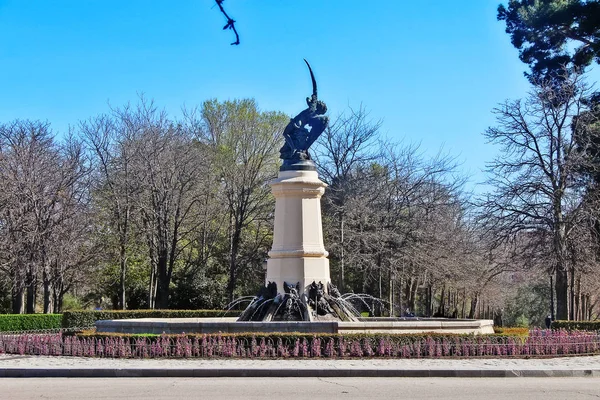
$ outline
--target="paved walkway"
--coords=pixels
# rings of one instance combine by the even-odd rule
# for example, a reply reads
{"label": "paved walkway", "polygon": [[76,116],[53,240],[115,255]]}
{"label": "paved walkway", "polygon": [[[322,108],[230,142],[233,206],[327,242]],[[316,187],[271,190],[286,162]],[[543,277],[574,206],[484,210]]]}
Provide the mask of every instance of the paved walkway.
{"label": "paved walkway", "polygon": [[546,377],[550,376],[579,377],[600,377],[600,356],[570,357],[535,359],[372,359],[245,359],[241,360],[227,359],[123,359],[68,357],[29,356],[0,354],[0,377],[195,377],[396,377]]}

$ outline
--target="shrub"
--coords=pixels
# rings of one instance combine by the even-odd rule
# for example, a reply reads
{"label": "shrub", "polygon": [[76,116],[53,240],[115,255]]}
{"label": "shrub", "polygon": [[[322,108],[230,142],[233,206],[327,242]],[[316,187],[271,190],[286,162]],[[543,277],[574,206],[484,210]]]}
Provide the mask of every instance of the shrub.
{"label": "shrub", "polygon": [[555,330],[558,329],[573,330],[596,331],[600,330],[600,321],[575,321],[557,320],[552,322],[551,329]]}
{"label": "shrub", "polygon": [[4,315],[0,315],[0,332],[6,332],[29,331],[53,329],[61,329],[61,314],[6,314]]}
{"label": "shrub", "polygon": [[63,298],[61,310],[64,312],[66,311],[77,310],[81,310],[84,308],[79,298],[71,294],[67,293],[66,293]]}
{"label": "shrub", "polygon": [[105,310],[100,311],[72,311],[64,312],[62,318],[62,328],[77,328],[92,327],[97,320],[133,319],[138,318],[195,318],[218,317],[222,317],[226,316],[231,317],[239,316],[240,311],[208,310]]}
{"label": "shrub", "polygon": [[514,327],[520,328],[524,328],[528,329],[530,325],[530,321],[529,320],[525,315],[521,314],[522,315],[517,316],[514,323]]}
{"label": "shrub", "polygon": [[518,336],[526,336],[530,333],[528,328],[518,327],[498,327],[494,326],[494,332],[497,334],[501,335]]}

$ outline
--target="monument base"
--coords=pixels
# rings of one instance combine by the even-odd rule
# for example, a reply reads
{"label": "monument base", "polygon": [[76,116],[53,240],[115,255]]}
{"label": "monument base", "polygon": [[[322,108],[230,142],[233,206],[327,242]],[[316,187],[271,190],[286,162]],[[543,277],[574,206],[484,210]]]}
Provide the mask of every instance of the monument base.
{"label": "monument base", "polygon": [[313,283],[322,283],[327,293],[327,286],[330,282],[329,275],[329,260],[324,257],[315,258],[313,257],[301,257],[299,258],[272,258],[267,260],[267,268],[266,283],[275,282],[280,293],[285,291],[285,286],[290,285],[294,287],[298,286],[300,295],[304,293],[306,288]]}
{"label": "monument base", "polygon": [[328,254],[324,247],[322,228],[320,199],[327,185],[320,180],[311,160],[287,164],[280,171],[277,179],[269,183],[276,201],[273,245],[267,261],[267,269],[265,286],[238,319],[242,321],[357,321],[360,314],[352,305],[342,298],[339,292],[331,284]]}

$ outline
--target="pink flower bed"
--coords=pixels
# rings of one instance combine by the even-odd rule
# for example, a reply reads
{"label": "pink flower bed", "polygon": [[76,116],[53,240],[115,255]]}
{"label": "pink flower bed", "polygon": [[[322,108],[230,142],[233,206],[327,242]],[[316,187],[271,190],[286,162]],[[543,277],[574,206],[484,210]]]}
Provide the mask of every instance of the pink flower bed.
{"label": "pink flower bed", "polygon": [[333,358],[356,357],[425,358],[461,357],[533,357],[600,354],[600,336],[597,332],[554,330],[532,330],[527,337],[496,335],[470,336],[452,335],[401,335],[397,336],[369,335],[317,335],[313,336],[285,335],[262,336],[240,335],[163,335],[155,338],[124,336],[94,337],[65,335],[61,333],[49,334],[20,334],[0,335],[0,353],[14,354],[126,358],[273,358],[291,358],[295,357],[314,358],[328,357]]}

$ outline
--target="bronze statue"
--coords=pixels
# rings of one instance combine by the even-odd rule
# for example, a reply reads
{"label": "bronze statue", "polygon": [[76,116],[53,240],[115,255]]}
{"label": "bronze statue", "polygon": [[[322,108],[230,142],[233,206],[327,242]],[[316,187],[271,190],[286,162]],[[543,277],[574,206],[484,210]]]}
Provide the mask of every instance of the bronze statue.
{"label": "bronze statue", "polygon": [[324,115],[327,111],[327,106],[323,101],[318,100],[317,91],[317,84],[312,70],[308,62],[304,60],[308,67],[311,77],[313,89],[313,95],[306,99],[308,107],[290,120],[283,133],[285,143],[280,150],[280,158],[285,161],[280,170],[297,169],[314,169],[314,162],[309,163],[303,162],[311,159],[308,149],[317,139],[326,128],[329,121],[328,117]]}

